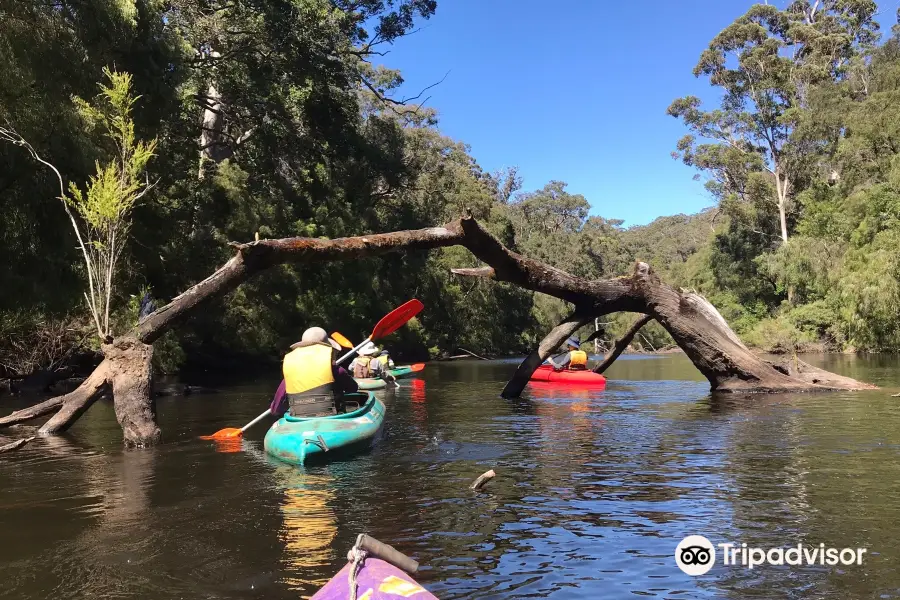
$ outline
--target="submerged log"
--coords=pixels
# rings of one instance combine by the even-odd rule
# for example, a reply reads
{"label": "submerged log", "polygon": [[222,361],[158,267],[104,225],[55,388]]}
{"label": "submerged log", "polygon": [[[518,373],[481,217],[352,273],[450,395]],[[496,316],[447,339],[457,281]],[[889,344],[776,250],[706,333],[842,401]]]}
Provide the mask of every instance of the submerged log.
{"label": "submerged log", "polygon": [[459,349],[467,355],[483,361],[485,361],[489,360],[489,359],[474,353],[464,348],[460,347]]}
{"label": "submerged log", "polygon": [[26,438],[20,439],[10,443],[0,446],[0,454],[8,452],[13,451],[20,448],[34,439],[34,436]]}
{"label": "submerged log", "polygon": [[802,363],[792,370],[765,361],[746,348],[711,303],[696,294],[680,292],[660,281],[645,262],[636,264],[632,275],[605,280],[587,280],[508,250],[470,216],[438,227],[330,240],[295,238],[234,243],[235,255],[218,270],[142,320],[133,330],[103,347],[104,360],[75,391],[1,418],[0,426],[18,423],[60,411],[41,428],[41,433],[56,433],[67,428],[107,389],[112,390],[118,420],[127,444],[144,445],[160,440],[150,375],[151,343],[203,305],[230,292],[255,275],[276,265],[355,260],[396,251],[417,251],[457,245],[465,247],[489,267],[452,270],[460,276],[488,277],[559,298],[575,305],[575,313],[557,326],[519,367],[504,390],[504,396],[517,397],[534,371],[566,337],[594,318],[617,311],[642,313],[657,319],[709,381],[713,391],[792,391],[869,389],[873,386],[822,371]]}

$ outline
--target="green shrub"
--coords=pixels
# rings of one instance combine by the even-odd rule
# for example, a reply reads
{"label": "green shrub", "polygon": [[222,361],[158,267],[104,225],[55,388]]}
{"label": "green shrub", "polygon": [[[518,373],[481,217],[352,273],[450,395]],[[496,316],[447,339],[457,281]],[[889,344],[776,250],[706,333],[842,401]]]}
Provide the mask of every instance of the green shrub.
{"label": "green shrub", "polygon": [[798,329],[784,314],[777,317],[764,319],[759,322],[743,336],[744,341],[750,346],[766,352],[778,354],[809,351],[817,340],[815,334]]}

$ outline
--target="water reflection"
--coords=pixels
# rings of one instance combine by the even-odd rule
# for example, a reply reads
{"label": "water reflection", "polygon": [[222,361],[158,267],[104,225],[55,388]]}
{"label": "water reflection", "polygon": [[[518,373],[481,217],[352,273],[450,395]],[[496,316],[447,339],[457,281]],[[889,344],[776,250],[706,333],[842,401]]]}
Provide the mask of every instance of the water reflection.
{"label": "water reflection", "polygon": [[278,465],[273,474],[276,484],[283,492],[281,511],[283,519],[279,537],[284,544],[284,554],[281,560],[282,567],[287,574],[284,580],[292,589],[305,590],[312,586],[320,586],[328,580],[326,568],[331,565],[335,553],[332,547],[338,531],[336,514],[331,506],[335,499],[334,480],[327,474],[312,474],[294,467]]}

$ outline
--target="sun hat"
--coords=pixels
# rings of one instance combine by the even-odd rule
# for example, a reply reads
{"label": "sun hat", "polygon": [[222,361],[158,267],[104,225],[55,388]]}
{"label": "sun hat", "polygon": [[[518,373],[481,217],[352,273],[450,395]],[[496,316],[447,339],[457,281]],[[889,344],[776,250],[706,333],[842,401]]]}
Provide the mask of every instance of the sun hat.
{"label": "sun hat", "polygon": [[301,342],[308,342],[329,343],[335,350],[340,350],[341,346],[335,341],[328,337],[327,333],[322,327],[313,327],[308,329],[302,334]]}
{"label": "sun hat", "polygon": [[359,350],[359,355],[364,356],[371,356],[375,354],[377,350],[376,346],[373,342],[369,342]]}

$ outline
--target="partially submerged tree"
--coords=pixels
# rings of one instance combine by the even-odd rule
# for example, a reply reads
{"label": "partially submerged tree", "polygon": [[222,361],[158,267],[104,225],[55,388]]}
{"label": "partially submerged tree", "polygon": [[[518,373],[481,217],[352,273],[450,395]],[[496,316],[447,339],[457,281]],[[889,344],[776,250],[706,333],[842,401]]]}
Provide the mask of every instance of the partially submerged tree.
{"label": "partially submerged tree", "polygon": [[840,389],[865,389],[873,386],[817,369],[799,361],[792,365],[771,364],[746,349],[713,306],[697,294],[681,292],[661,282],[646,263],[637,263],[631,275],[605,280],[586,280],[509,250],[469,216],[438,227],[331,240],[307,238],[292,238],[235,244],[236,254],[220,269],[147,317],[127,334],[104,346],[105,360],[76,391],[0,418],[0,426],[16,424],[54,412],[54,416],[40,429],[44,433],[56,433],[69,427],[108,386],[112,388],[117,418],[122,426],[126,444],[144,444],[156,442],[160,436],[151,389],[150,368],[153,341],[216,297],[229,293],[251,277],[276,265],[356,260],[395,251],[417,251],[457,245],[463,246],[489,267],[453,269],[458,275],[490,278],[553,296],[574,305],[574,312],[563,320],[521,365],[504,390],[505,397],[518,397],[534,370],[570,335],[595,317],[622,310],[650,315],[664,327],[711,384],[712,391],[745,392],[822,391]]}

